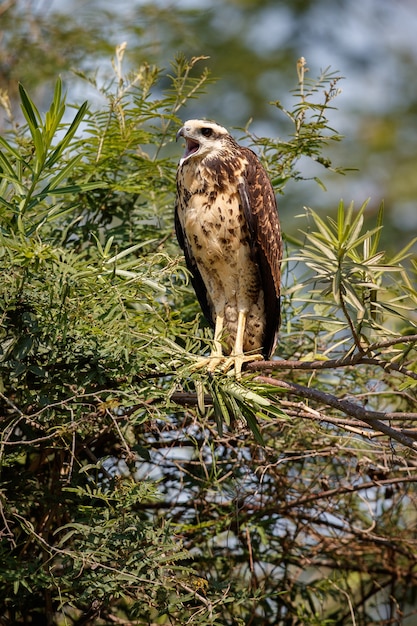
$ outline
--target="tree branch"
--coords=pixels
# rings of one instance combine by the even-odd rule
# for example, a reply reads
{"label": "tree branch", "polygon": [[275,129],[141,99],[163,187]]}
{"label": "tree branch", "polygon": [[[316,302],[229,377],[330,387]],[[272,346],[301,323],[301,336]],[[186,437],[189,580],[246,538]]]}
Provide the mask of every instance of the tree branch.
{"label": "tree branch", "polygon": [[337,359],[306,361],[292,360],[282,360],[260,361],[252,362],[247,364],[247,371],[272,370],[280,370],[285,369],[296,370],[315,370],[330,369],[342,367],[348,367],[361,364],[364,365],[371,365],[379,367],[388,372],[395,371],[411,378],[417,381],[417,373],[402,366],[396,363],[381,360],[376,357],[368,357],[363,354],[357,353],[348,357],[344,357]]}
{"label": "tree branch", "polygon": [[370,411],[366,409],[362,406],[347,400],[342,400],[328,393],[320,391],[291,382],[276,379],[266,376],[258,376],[254,380],[269,385],[288,391],[294,395],[319,402],[331,407],[368,424],[374,430],[379,431],[390,437],[405,446],[417,451],[417,443],[414,439],[400,431],[389,426],[380,420],[386,419],[387,414],[382,412]]}

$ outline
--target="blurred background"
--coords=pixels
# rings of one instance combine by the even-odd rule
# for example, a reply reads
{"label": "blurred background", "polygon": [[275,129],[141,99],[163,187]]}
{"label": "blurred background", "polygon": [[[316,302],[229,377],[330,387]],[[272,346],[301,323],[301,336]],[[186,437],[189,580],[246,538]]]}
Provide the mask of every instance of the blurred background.
{"label": "blurred background", "polygon": [[[325,192],[312,180],[289,184],[279,202],[284,229],[295,230],[292,216],[300,214],[305,204],[325,214],[332,214],[341,198],[358,206],[370,196],[368,214],[372,219],[381,201],[385,201],[386,217],[383,241],[387,249],[398,250],[417,234],[417,5],[415,0],[214,0],[152,0],[1,0],[0,5],[0,89],[9,91],[13,108],[18,109],[17,85],[20,80],[41,109],[49,104],[55,79],[59,73],[63,77],[70,103],[99,98],[73,70],[80,70],[104,79],[112,74],[111,63],[116,45],[127,41],[126,61],[134,68],[144,61],[157,64],[168,74],[170,62],[180,51],[188,57],[204,55],[210,57],[204,61],[216,82],[208,86],[207,93],[182,111],[183,118],[208,117],[231,129],[244,127],[252,119],[250,130],[256,135],[285,138],[292,130],[284,114],[269,103],[278,100],[290,108],[297,82],[296,63],[301,56],[305,57],[311,78],[317,77],[323,69],[330,68],[345,78],[337,84],[343,91],[334,102],[330,123],[345,139],[328,148],[335,166],[357,168],[344,176],[320,170],[319,174],[327,187]],[[3,131],[8,129],[4,115],[0,122]]]}

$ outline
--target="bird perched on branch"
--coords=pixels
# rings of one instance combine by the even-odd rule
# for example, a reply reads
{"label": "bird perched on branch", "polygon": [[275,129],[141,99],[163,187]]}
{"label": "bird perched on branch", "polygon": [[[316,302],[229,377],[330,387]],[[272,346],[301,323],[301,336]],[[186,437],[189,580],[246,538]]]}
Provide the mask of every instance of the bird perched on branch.
{"label": "bird perched on branch", "polygon": [[243,362],[270,357],[275,348],[280,318],[280,267],[282,255],[282,242],[275,195],[265,170],[253,151],[238,144],[226,129],[216,123],[203,120],[188,120],[177,133],[177,139],[181,137],[185,140],[185,152],[179,163],[177,174],[177,196],[175,214],[175,225],[178,241],[184,252],[192,283],[204,314],[214,331],[214,341],[211,356],[200,362],[212,372],[221,365],[223,370],[234,368],[236,377],[240,378]]}

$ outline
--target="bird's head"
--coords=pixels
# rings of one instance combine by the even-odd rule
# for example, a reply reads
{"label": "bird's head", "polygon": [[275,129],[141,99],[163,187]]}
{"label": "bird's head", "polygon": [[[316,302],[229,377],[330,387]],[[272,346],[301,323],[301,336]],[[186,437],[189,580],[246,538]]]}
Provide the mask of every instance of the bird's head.
{"label": "bird's head", "polygon": [[186,143],[186,148],[183,156],[180,161],[181,166],[186,160],[197,158],[201,159],[208,156],[213,156],[223,150],[224,146],[224,140],[229,134],[227,130],[223,127],[214,122],[193,119],[185,122],[178,132],[176,138],[183,137]]}

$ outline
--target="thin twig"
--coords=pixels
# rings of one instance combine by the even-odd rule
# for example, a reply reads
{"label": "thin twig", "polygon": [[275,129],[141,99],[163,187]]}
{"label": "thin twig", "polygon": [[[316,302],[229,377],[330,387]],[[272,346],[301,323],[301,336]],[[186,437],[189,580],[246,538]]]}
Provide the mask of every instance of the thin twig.
{"label": "thin twig", "polygon": [[403,343],[417,343],[417,333],[412,335],[408,335],[397,337],[392,339],[379,342],[370,345],[367,351],[372,351],[379,350],[383,348],[389,347]]}

